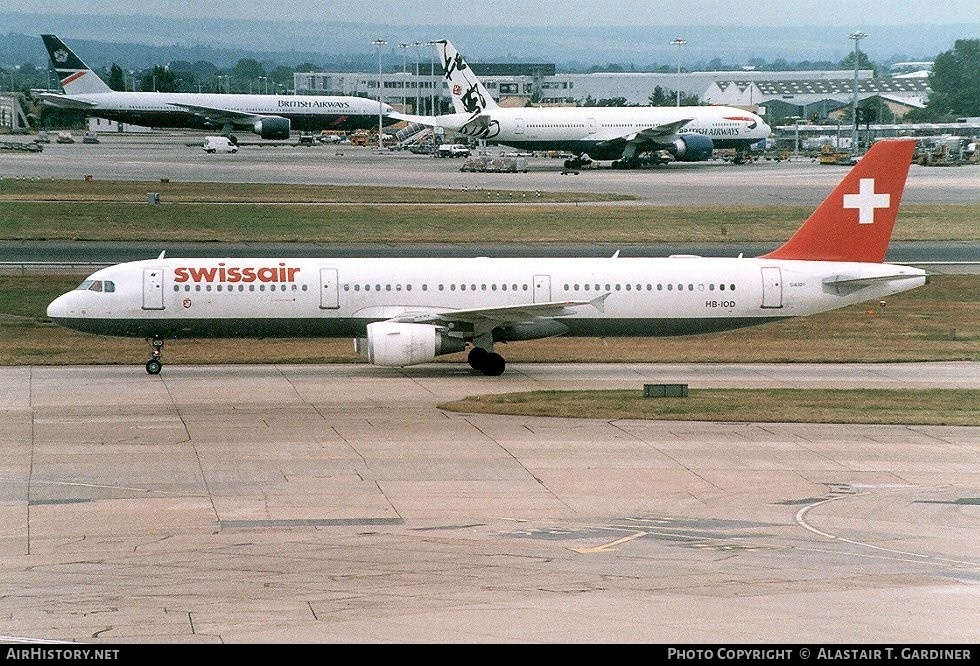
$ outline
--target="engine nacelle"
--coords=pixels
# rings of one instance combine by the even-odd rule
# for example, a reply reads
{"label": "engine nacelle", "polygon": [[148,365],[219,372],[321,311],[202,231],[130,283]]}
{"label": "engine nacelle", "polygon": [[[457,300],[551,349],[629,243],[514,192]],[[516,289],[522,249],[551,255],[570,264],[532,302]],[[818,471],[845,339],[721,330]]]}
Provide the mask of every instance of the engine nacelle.
{"label": "engine nacelle", "polygon": [[667,151],[679,161],[686,162],[704,161],[711,158],[714,148],[712,138],[699,134],[692,134],[683,134],[668,147]]}
{"label": "engine nacelle", "polygon": [[355,349],[372,364],[382,366],[403,367],[432,361],[437,355],[459,352],[465,349],[465,340],[442,335],[437,327],[426,324],[402,323],[385,321],[372,323],[367,326],[367,338],[359,338],[355,340]]}
{"label": "engine nacelle", "polygon": [[255,121],[253,127],[253,131],[264,139],[273,139],[280,140],[289,138],[291,128],[290,119],[276,116],[271,117],[265,117]]}

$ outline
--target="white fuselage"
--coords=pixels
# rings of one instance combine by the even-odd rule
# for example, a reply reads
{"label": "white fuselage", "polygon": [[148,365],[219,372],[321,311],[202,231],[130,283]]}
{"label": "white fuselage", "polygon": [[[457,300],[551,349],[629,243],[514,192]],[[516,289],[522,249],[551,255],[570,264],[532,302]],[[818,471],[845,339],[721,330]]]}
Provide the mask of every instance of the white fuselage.
{"label": "white fuselage", "polygon": [[[77,289],[61,296],[50,304],[47,315],[63,326],[93,333],[162,338],[300,336],[363,337],[367,324],[407,316],[531,304],[575,302],[562,315],[546,318],[562,327],[534,329],[533,319],[510,331],[506,317],[493,321],[493,339],[525,339],[562,333],[575,336],[657,336],[690,334],[730,329],[826,311],[924,285],[926,276],[922,270],[894,265],[743,258],[672,257],[668,258],[564,258],[286,259],[280,258],[162,259],[131,262],[99,270]],[[901,275],[863,286],[844,290],[828,282],[842,277],[850,280]]]}
{"label": "white fuselage", "polygon": [[[49,95],[48,103],[58,107],[57,98],[84,103],[86,114],[152,127],[181,127],[203,129],[221,126],[228,119],[234,117],[233,125],[250,126],[258,117],[281,117],[290,119],[293,130],[352,129],[369,129],[378,127],[379,115],[386,116],[394,110],[389,104],[380,105],[374,100],[353,97],[245,94],[138,92],[120,92],[115,91],[57,96]],[[385,125],[394,121],[385,118]],[[203,109],[212,109],[211,114]]]}
{"label": "white fuselage", "polygon": [[[707,106],[703,107],[614,107],[494,108],[483,111],[488,120],[486,127],[473,134],[479,138],[529,150],[565,150],[576,153],[588,152],[595,159],[615,159],[622,155],[626,142],[637,141],[654,146],[668,146],[685,134],[699,134],[710,138],[715,148],[743,148],[769,137],[772,130],[758,115],[736,108]],[[463,127],[469,118],[465,113],[437,117],[438,124],[451,129]],[[691,119],[674,132],[645,136],[644,131],[678,122],[685,119]]]}

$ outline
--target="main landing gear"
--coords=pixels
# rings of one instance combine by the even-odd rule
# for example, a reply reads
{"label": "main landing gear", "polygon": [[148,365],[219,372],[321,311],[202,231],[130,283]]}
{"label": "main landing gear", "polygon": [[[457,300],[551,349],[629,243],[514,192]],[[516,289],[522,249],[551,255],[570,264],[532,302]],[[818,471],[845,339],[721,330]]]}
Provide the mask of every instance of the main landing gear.
{"label": "main landing gear", "polygon": [[489,351],[482,347],[473,347],[469,353],[467,359],[470,366],[488,376],[499,376],[504,372],[506,364],[504,358],[500,355],[494,352]]}
{"label": "main landing gear", "polygon": [[577,169],[588,166],[592,164],[591,158],[584,156],[577,156],[564,160],[564,169]]}
{"label": "main landing gear", "polygon": [[160,336],[155,336],[147,339],[151,347],[151,357],[146,363],[146,372],[153,375],[159,374],[162,369],[162,354],[164,342]]}

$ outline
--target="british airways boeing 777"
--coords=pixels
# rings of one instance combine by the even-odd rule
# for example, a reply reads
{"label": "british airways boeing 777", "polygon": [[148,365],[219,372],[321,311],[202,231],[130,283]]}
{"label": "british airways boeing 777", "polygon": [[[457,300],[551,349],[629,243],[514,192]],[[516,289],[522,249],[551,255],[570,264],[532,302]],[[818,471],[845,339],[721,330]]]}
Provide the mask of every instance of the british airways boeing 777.
{"label": "british airways boeing 777", "polygon": [[575,168],[596,160],[612,160],[615,168],[631,168],[648,163],[659,163],[662,150],[678,161],[695,162],[710,159],[715,149],[733,149],[741,156],[753,145],[769,137],[772,131],[759,115],[737,108],[725,106],[631,107],[535,107],[505,108],[498,106],[461,55],[449,41],[435,41],[456,113],[437,116],[414,116],[395,114],[402,119],[449,130],[458,134],[529,151],[556,150],[574,154],[565,167]]}
{"label": "british airways boeing 777", "polygon": [[383,124],[398,123],[390,114],[395,110],[389,105],[362,97],[199,93],[131,92],[114,91],[55,35],[41,35],[65,93],[40,93],[40,97],[46,105],[84,111],[87,115],[154,128],[218,129],[226,136],[236,127],[252,131],[265,139],[288,139],[292,130],[308,131],[369,129],[378,127],[380,114]]}

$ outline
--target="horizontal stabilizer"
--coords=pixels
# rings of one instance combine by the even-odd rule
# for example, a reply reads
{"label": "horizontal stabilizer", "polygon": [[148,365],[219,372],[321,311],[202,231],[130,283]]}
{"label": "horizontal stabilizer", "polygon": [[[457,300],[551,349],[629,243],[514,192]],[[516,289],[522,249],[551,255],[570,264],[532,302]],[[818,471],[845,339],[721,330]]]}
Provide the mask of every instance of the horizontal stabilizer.
{"label": "horizontal stabilizer", "polygon": [[824,286],[841,295],[849,294],[860,289],[878,284],[895,280],[915,278],[921,279],[921,275],[917,273],[913,274],[903,273],[891,273],[893,274],[869,276],[857,276],[839,275],[826,278],[823,281]]}
{"label": "horizontal stabilizer", "polygon": [[43,103],[49,106],[66,109],[70,109],[83,110],[91,108],[96,105],[91,102],[75,99],[61,94],[44,92],[37,94]]}

